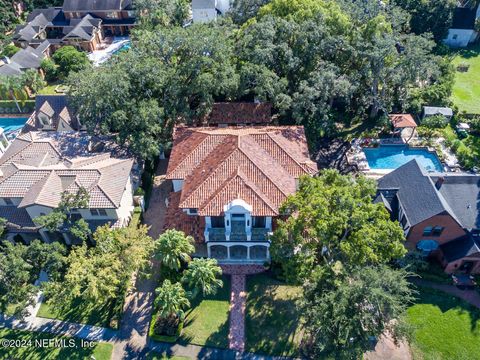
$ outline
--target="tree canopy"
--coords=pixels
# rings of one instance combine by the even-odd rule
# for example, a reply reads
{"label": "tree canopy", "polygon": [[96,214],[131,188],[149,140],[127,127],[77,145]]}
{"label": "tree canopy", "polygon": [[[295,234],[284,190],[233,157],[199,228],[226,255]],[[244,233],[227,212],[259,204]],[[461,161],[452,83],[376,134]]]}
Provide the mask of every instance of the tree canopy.
{"label": "tree canopy", "polygon": [[[211,23],[180,27],[177,20],[164,24],[154,15],[153,24],[141,26],[133,32],[131,50],[118,55],[102,66],[72,75],[69,82],[72,101],[90,132],[97,133],[115,132],[119,144],[128,146],[141,158],[152,158],[158,154],[160,145],[169,146],[173,127],[178,123],[191,124],[201,122],[215,101],[251,101],[255,99],[272,102],[280,124],[304,124],[311,144],[315,144],[320,137],[334,134],[339,128],[367,121],[377,121],[392,111],[417,111],[425,101],[448,101],[452,85],[451,68],[434,52],[435,42],[426,34],[418,35],[409,31],[410,14],[390,1],[381,6],[377,0],[354,2],[349,0],[327,1],[274,0],[270,2],[250,0],[246,2],[234,2],[230,17]],[[153,8],[149,15],[156,14],[155,9],[163,13],[175,9],[180,0],[162,8],[161,1],[145,4],[145,9]]]}
{"label": "tree canopy", "polygon": [[167,229],[155,242],[154,254],[156,258],[161,261],[162,265],[163,265],[170,269],[179,270],[183,263],[187,263],[191,261],[191,255],[195,251],[194,240],[191,236],[186,236],[183,232],[172,229]]}
{"label": "tree canopy", "polygon": [[404,237],[403,231],[398,222],[392,222],[383,204],[376,204],[372,202],[376,192],[376,183],[361,176],[356,178],[340,174],[335,170],[324,170],[318,178],[305,177],[301,179],[298,191],[287,199],[280,209],[282,213],[292,215],[283,221],[279,221],[278,228],[273,234],[271,252],[273,260],[283,265],[288,280],[303,282],[311,273],[316,266],[329,266],[337,261],[348,267],[381,264],[387,263],[404,255],[406,251],[403,245]]}
{"label": "tree canopy", "polygon": [[310,358],[333,358],[355,359],[362,358],[363,354],[371,348],[371,337],[379,338],[386,331],[396,339],[402,339],[408,334],[408,330],[402,322],[404,313],[409,304],[413,299],[409,284],[406,278],[408,274],[404,271],[394,270],[384,265],[376,267],[359,267],[347,271],[339,269],[334,273],[318,268],[304,288],[304,295],[301,305],[306,321],[306,328],[307,338],[305,346]]}

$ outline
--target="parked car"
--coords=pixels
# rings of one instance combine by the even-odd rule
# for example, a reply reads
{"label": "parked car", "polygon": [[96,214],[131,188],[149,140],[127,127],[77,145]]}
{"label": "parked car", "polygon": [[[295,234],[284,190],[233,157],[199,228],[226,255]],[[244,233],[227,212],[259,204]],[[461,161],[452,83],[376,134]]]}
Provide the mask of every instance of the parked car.
{"label": "parked car", "polygon": [[476,283],[473,276],[465,274],[452,274],[452,278],[455,286],[456,285],[459,289],[473,289],[476,285]]}

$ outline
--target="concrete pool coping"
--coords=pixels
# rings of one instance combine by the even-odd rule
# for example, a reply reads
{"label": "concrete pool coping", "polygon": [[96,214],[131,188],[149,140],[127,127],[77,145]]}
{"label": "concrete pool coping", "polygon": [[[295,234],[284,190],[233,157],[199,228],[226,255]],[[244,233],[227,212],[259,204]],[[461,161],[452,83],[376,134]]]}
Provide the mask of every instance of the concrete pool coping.
{"label": "concrete pool coping", "polygon": [[423,150],[428,152],[436,156],[442,167],[442,172],[447,172],[451,171],[449,166],[439,157],[437,151],[433,148],[426,146],[412,146],[408,144],[402,143],[391,144],[373,143],[378,146],[363,146],[359,145],[359,144],[351,148],[354,150],[353,154],[347,155],[347,163],[351,165],[356,165],[361,173],[363,173],[366,177],[370,178],[377,179],[396,170],[396,169],[377,168],[375,169],[370,168],[364,149],[377,149],[381,147],[407,147],[413,150]]}

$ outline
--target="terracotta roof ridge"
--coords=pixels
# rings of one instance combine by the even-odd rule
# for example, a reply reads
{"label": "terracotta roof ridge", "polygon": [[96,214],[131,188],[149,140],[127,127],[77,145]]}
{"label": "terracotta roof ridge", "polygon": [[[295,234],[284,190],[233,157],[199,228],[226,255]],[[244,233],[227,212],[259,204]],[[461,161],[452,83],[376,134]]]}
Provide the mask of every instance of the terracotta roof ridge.
{"label": "terracotta roof ridge", "polygon": [[[238,150],[242,152],[249,160],[265,177],[269,179],[272,184],[283,194],[286,196],[290,195],[289,194],[282,190],[270,176],[259,166],[252,159],[239,145]],[[273,162],[278,163],[269,153],[262,148],[260,149],[265,152],[272,161]],[[250,138],[258,144],[255,140],[254,138],[250,137]],[[259,147],[261,147],[260,144]],[[245,135],[248,136],[250,135]]]}
{"label": "terracotta roof ridge", "polygon": [[252,189],[259,198],[261,198],[270,209],[275,212],[278,213],[278,209],[275,209],[275,206],[271,204],[270,199],[266,195],[265,193],[261,191],[261,189],[256,186],[256,184],[249,180],[246,174],[239,168],[237,170],[237,176],[241,178],[245,183],[245,185],[246,185]]}
{"label": "terracotta roof ridge", "polygon": [[261,201],[263,201],[274,213],[278,213],[274,206],[270,203],[270,199],[259,189],[250,181],[249,181],[247,176],[238,168],[232,174],[232,175],[223,182],[221,186],[218,187],[216,191],[201,204],[198,209],[200,210],[202,209],[216,198],[222,190],[226,187],[236,178],[238,178],[245,183],[245,185],[249,187]]}
{"label": "terracotta roof ridge", "polygon": [[272,136],[272,132],[267,132],[267,136],[279,147],[282,151],[304,171],[306,171],[305,167],[303,167],[308,165],[302,165],[305,163],[301,163],[296,160],[293,156],[291,156],[289,152],[285,150],[279,142]]}
{"label": "terracotta roof ridge", "polygon": [[[235,153],[238,149],[238,147],[236,147],[232,149],[232,151],[228,154],[225,155],[217,165],[214,170],[210,171],[210,173],[199,183],[195,186],[195,188],[186,193],[182,189],[182,194],[183,202],[181,199],[180,204],[180,205],[189,199],[201,186],[215,175],[219,168],[219,165],[229,160]],[[185,181],[186,183],[187,179],[193,175],[193,171],[186,179],[185,177]],[[231,176],[230,174],[224,182],[226,182]],[[218,187],[221,188],[223,184],[223,183]]]}
{"label": "terracotta roof ridge", "polygon": [[[194,147],[190,149],[190,150],[186,156],[183,156],[183,160],[178,163],[177,166],[167,172],[170,174],[173,173],[179,168],[186,162],[188,158],[196,149],[207,141],[209,137],[209,134],[199,131],[192,131],[195,133],[202,134],[204,138]],[[212,150],[216,148],[216,145]]]}
{"label": "terracotta roof ridge", "polygon": [[[23,207],[36,204],[37,199],[39,198],[42,191],[44,187],[47,182],[52,176],[54,172],[54,170],[50,170],[45,176],[40,179],[30,187],[30,188],[25,194],[22,200],[18,206]],[[34,198],[30,199],[28,197],[30,192],[33,192],[32,197]],[[30,201],[27,202],[26,199]]]}

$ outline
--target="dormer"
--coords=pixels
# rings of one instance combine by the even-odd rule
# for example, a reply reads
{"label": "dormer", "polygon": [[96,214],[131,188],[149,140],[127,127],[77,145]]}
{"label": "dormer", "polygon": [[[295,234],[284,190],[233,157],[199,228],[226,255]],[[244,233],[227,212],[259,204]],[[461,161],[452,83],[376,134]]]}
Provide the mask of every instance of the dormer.
{"label": "dormer", "polygon": [[51,127],[53,123],[53,116],[55,112],[51,106],[48,102],[46,100],[39,110],[37,117],[39,121],[40,127],[45,128],[51,128]]}
{"label": "dormer", "polygon": [[57,131],[71,131],[73,130],[72,125],[72,120],[70,116],[70,114],[67,107],[63,107],[65,108],[60,112],[59,116],[59,120],[58,124]]}

